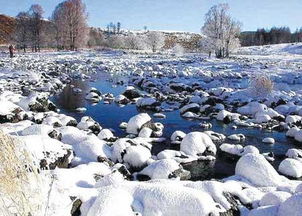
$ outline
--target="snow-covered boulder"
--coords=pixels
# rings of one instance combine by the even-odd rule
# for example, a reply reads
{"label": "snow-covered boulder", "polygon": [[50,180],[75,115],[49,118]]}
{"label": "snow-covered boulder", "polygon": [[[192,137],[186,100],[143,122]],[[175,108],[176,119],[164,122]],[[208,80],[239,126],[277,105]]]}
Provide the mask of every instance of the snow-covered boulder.
{"label": "snow-covered boulder", "polygon": [[115,141],[112,147],[112,155],[111,159],[115,162],[123,163],[124,164],[129,168],[139,169],[142,168],[147,165],[147,161],[151,158],[151,153],[150,149],[145,146],[141,145],[140,142],[136,142],[135,140],[127,139],[128,138],[123,138],[116,141]]}
{"label": "snow-covered boulder", "polygon": [[172,142],[178,142],[182,140],[183,140],[183,139],[186,135],[184,132],[180,131],[175,131],[171,136],[171,138],[170,138]]}
{"label": "snow-covered boulder", "polygon": [[282,191],[274,191],[265,194],[260,201],[260,206],[278,205],[280,204],[290,197],[291,195],[290,193]]}
{"label": "snow-covered boulder", "polygon": [[158,105],[159,107],[160,103],[154,98],[142,98],[138,100],[137,99],[136,105],[137,107],[145,109],[155,110]]}
{"label": "snow-covered boulder", "polygon": [[275,186],[275,187],[281,184],[282,183],[282,179],[281,177],[267,160],[262,155],[253,153],[252,153],[244,155],[240,158],[236,165],[235,172],[235,174],[243,177],[250,181],[253,185],[261,187]]}
{"label": "snow-covered boulder", "polygon": [[258,112],[263,112],[267,111],[267,106],[264,104],[263,104],[256,102],[250,102],[250,103],[244,106],[237,109],[237,112],[244,115],[254,115]]}
{"label": "snow-covered boulder", "polygon": [[278,215],[276,216],[300,216],[302,211],[302,193],[297,193],[299,194],[296,194],[287,199],[285,202],[281,203],[280,207],[279,208]]}
{"label": "snow-covered boulder", "polygon": [[145,127],[141,129],[138,135],[139,137],[146,138],[150,138],[153,132],[152,129],[148,128],[149,127]]}
{"label": "snow-covered boulder", "polygon": [[98,138],[102,140],[107,140],[105,141],[110,140],[114,138],[113,132],[112,134],[111,130],[107,129],[102,129],[98,135]]}
{"label": "snow-covered boulder", "polygon": [[234,141],[244,141],[245,140],[245,136],[242,134],[234,134],[227,137],[227,138]]}
{"label": "snow-covered boulder", "polygon": [[132,134],[138,134],[141,129],[143,125],[151,121],[151,117],[146,113],[141,113],[131,118],[128,122],[126,132]]}
{"label": "snow-covered boulder", "polygon": [[206,134],[202,132],[191,132],[184,137],[180,145],[180,150],[189,155],[195,156],[199,156],[203,154],[206,150],[207,151],[215,155],[216,153],[216,147],[214,143],[212,141],[210,137]]}
{"label": "snow-covered boulder", "polygon": [[152,179],[167,179],[176,177],[180,177],[180,175],[182,171],[179,171],[179,174],[178,174],[174,171],[182,170],[179,164],[179,163],[172,159],[161,159],[163,160],[159,160],[152,163],[141,171],[139,174],[145,175],[150,177]]}
{"label": "snow-covered boulder", "polygon": [[180,113],[183,114],[187,112],[190,112],[195,113],[199,112],[200,108],[200,105],[196,103],[192,103],[184,106],[180,109]]}
{"label": "snow-covered boulder", "polygon": [[288,159],[284,159],[280,164],[278,170],[279,172],[287,176],[292,176],[290,177],[298,178],[302,176],[302,162],[291,158],[286,158]]}
{"label": "snow-covered boulder", "polygon": [[89,116],[85,116],[83,117],[82,117],[80,122],[78,123],[77,128],[81,129],[82,130],[90,130],[97,134],[99,133],[102,128],[101,127],[101,126],[90,117]]}

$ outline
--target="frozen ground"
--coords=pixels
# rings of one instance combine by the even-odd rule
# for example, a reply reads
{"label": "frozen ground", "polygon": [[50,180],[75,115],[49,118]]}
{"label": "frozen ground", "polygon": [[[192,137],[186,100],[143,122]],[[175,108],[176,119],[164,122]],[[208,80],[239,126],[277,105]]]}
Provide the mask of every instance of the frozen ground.
{"label": "frozen ground", "polygon": [[[302,77],[301,72],[302,58],[299,54],[300,44],[270,47],[242,48],[239,54],[229,59],[208,59],[202,55],[189,54],[182,56],[139,54],[119,52],[50,53],[21,55],[11,60],[6,57],[0,58],[0,80],[1,86],[0,105],[0,127],[3,132],[20,140],[22,145],[32,156],[36,165],[41,169],[40,175],[44,176],[43,196],[40,211],[31,212],[32,215],[88,215],[155,215],[234,215],[253,216],[264,215],[275,216],[302,215],[302,184],[299,180],[302,175],[302,151],[300,147],[302,140],[302,114],[301,91]],[[91,113],[92,109],[70,98],[71,94],[80,97],[92,104],[117,104],[122,107],[136,106],[138,113],[115,124],[125,132],[119,134],[104,127],[103,122],[96,121],[84,113]],[[222,179],[191,181],[196,164],[213,164],[221,154],[235,162],[236,167],[232,175]],[[173,118],[169,113],[180,115],[184,119],[198,122],[199,127],[181,132],[178,127],[168,138],[165,132],[169,127],[161,118]],[[269,145],[278,145],[278,140],[273,139],[275,131],[289,137],[287,141],[295,144],[285,154],[276,156],[269,152],[263,152],[254,146]],[[256,95],[249,83],[251,78],[259,74],[269,76],[274,83],[274,88],[270,94]],[[121,87],[122,91],[116,91],[108,86],[102,90],[73,84],[78,81],[101,79],[100,74],[107,74],[113,86]],[[55,104],[49,100],[54,95],[58,95],[64,91],[70,91],[65,98],[61,98],[69,107],[70,113],[82,113],[80,119],[61,113]],[[266,131],[270,136],[264,138],[262,143],[250,143],[244,131],[250,130]],[[155,154],[152,150],[156,143],[168,143],[176,148],[165,149]],[[103,108],[93,112],[108,112],[108,119],[113,116],[111,112],[116,112],[116,116],[122,116],[119,109],[113,110]],[[227,134],[213,126],[213,121],[221,122],[220,126],[234,132]],[[277,166],[273,166],[274,161],[279,161]]]}

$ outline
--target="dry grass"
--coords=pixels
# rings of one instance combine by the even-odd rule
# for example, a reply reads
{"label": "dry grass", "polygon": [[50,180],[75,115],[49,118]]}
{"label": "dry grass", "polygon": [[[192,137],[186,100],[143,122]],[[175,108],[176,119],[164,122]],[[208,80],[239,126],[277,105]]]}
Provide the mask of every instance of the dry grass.
{"label": "dry grass", "polygon": [[4,134],[0,130],[0,215],[5,216],[9,216],[14,215],[19,216],[26,216],[37,215],[38,212],[42,212],[42,202],[40,190],[41,182],[37,167],[34,163],[31,156],[22,146],[20,142],[13,138]]}
{"label": "dry grass", "polygon": [[274,88],[274,84],[272,80],[267,76],[262,74],[263,75],[258,75],[250,79],[250,87],[253,95],[257,96],[258,97],[263,97],[267,96],[271,94]]}

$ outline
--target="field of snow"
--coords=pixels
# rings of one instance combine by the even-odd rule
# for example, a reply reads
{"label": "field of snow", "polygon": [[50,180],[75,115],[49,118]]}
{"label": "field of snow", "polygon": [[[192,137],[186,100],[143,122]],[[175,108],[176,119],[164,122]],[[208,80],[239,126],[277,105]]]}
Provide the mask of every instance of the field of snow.
{"label": "field of snow", "polygon": [[[38,175],[43,176],[40,191],[41,199],[33,202],[39,203],[39,208],[25,214],[36,215],[130,216],[137,215],[150,216],[169,215],[173,216],[228,215],[257,216],[297,216],[302,214],[302,106],[302,56],[299,56],[300,44],[263,47],[242,48],[239,54],[227,59],[216,59],[197,54],[188,54],[181,56],[162,54],[129,54],[122,52],[65,52],[19,55],[12,59],[5,56],[0,57],[0,128],[6,136],[16,139],[32,158],[39,171]],[[124,121],[120,121],[118,125],[124,132],[126,136],[117,136],[111,128],[106,128],[90,116],[85,116],[87,108],[82,106],[74,107],[73,111],[84,115],[80,120],[62,113],[50,99],[54,95],[58,95],[67,85],[74,95],[81,95],[92,104],[104,103],[104,105],[114,103],[123,106],[135,105],[139,113]],[[220,154],[232,159],[236,164],[235,172],[226,178],[218,179],[191,181],[195,162],[205,164],[214,163]],[[288,136],[287,141],[295,144],[295,148],[288,149],[285,155],[276,155],[270,152],[263,152],[254,145],[244,145],[248,137],[238,131],[242,128],[247,131],[256,129],[272,135],[263,139],[262,146],[275,145],[274,133],[278,132]],[[108,74],[113,85],[125,87],[125,91],[117,95],[94,88],[87,89],[69,85],[73,80],[92,80],[99,72]],[[198,122],[200,128],[187,132],[177,130],[169,137],[162,136],[168,126],[157,120],[176,110],[185,120]],[[251,86],[250,81],[256,76],[267,76],[274,84],[271,92],[256,95],[254,89],[264,86]],[[232,134],[216,133],[210,121],[218,122],[223,128],[231,128]],[[154,154],[152,148],[158,143],[174,146]],[[1,205],[9,205],[10,195],[0,188],[2,199]],[[273,162],[281,160],[276,169]],[[192,170],[184,169],[189,165],[193,166]]]}

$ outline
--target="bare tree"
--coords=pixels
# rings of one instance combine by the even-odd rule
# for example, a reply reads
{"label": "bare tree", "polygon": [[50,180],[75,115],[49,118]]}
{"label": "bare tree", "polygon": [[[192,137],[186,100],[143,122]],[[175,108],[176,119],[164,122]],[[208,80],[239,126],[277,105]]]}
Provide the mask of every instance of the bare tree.
{"label": "bare tree", "polygon": [[34,52],[40,51],[40,49],[42,38],[41,39],[42,33],[43,24],[42,20],[42,16],[44,12],[42,7],[38,4],[35,4],[31,6],[28,13],[30,18],[29,21],[29,25],[31,33],[32,51],[36,51]]}
{"label": "bare tree", "polygon": [[165,45],[165,37],[162,33],[154,31],[147,33],[147,42],[149,46],[150,46],[153,52],[155,52],[160,49]]}
{"label": "bare tree", "polygon": [[24,50],[25,53],[29,40],[29,33],[30,35],[29,28],[29,24],[30,18],[28,13],[26,12],[21,12],[17,15],[16,20],[16,26],[14,36],[15,36],[15,40],[17,44],[17,46]]}
{"label": "bare tree", "polygon": [[235,47],[239,46],[239,42],[238,38],[240,34],[241,24],[232,19],[228,12],[229,8],[228,4],[220,4],[212,7],[208,12],[205,17],[205,23],[202,28],[202,32],[206,35],[208,41],[215,46],[214,48],[216,55],[216,57],[221,58],[228,57],[231,50]]}
{"label": "bare tree", "polygon": [[57,43],[58,47],[65,49],[69,48],[71,50],[76,50],[77,48],[85,46],[87,42],[89,30],[87,26],[87,16],[85,4],[80,0],[68,0],[59,4],[56,8],[53,14],[53,19],[56,27],[57,33]]}

